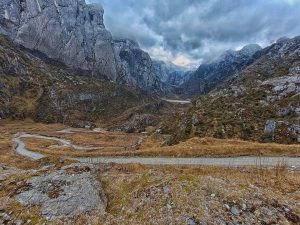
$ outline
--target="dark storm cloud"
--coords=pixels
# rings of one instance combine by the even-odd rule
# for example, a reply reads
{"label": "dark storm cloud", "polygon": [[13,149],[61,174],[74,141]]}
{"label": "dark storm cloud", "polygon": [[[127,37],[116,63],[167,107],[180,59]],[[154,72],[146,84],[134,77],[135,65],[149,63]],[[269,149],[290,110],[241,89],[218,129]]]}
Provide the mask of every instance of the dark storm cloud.
{"label": "dark storm cloud", "polygon": [[203,62],[215,57],[228,49],[234,49],[239,48],[249,43],[258,43],[262,45],[266,45],[282,36],[293,36],[300,35],[300,0],[185,0],[90,0],[90,2],[98,2],[102,4],[105,10],[105,22],[109,30],[116,36],[123,36],[135,39],[140,43],[141,47],[148,51],[152,56],[181,63],[179,61],[194,62]]}

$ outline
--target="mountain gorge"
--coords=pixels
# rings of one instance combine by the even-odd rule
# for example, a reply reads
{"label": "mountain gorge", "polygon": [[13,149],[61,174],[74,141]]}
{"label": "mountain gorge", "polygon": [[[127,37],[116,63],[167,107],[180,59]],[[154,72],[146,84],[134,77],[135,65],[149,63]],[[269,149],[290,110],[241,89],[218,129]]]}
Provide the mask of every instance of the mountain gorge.
{"label": "mountain gorge", "polygon": [[[92,124],[99,121],[113,120],[116,124],[109,124],[110,128],[142,133],[149,125],[172,135],[175,141],[195,136],[211,136],[221,138],[238,138],[265,141],[263,140],[293,143],[299,141],[299,82],[297,62],[299,61],[299,38],[291,39],[281,39],[275,44],[264,49],[255,44],[248,45],[238,51],[229,50],[214,60],[203,64],[193,71],[175,65],[171,63],[151,59],[150,55],[141,49],[136,41],[120,38],[114,38],[104,25],[103,18],[104,10],[100,5],[86,4],[84,0],[75,1],[67,0],[25,0],[2,0],[0,4],[0,21],[1,43],[1,67],[0,118],[22,118],[31,117],[38,121],[67,123],[76,126],[83,123]],[[183,116],[181,110],[188,107],[178,107],[160,100],[165,97],[180,98],[193,98],[193,105]]]}
{"label": "mountain gorge", "polygon": [[216,87],[220,85],[236,73],[243,69],[253,61],[253,56],[262,48],[258,45],[253,44],[246,46],[239,51],[229,50],[222,55],[216,59],[209,63],[203,64],[195,71],[191,73],[189,77],[181,86],[181,93],[190,96],[207,94]]}

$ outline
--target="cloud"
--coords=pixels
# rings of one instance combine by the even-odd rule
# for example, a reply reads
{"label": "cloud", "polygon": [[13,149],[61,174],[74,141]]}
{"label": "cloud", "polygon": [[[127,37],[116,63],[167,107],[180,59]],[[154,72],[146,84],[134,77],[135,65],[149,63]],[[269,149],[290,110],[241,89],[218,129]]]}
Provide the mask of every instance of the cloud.
{"label": "cloud", "polygon": [[137,40],[140,44],[142,48],[149,52],[152,57],[183,64],[208,61],[229,49],[237,49],[244,45],[251,43],[257,43],[265,46],[277,39],[283,36],[288,36],[292,37],[300,34],[300,26],[298,25],[300,20],[300,0],[234,0],[160,0],[89,0],[89,2],[97,2],[103,5],[105,12],[105,23],[108,29],[112,32],[114,36],[121,36],[131,38]]}

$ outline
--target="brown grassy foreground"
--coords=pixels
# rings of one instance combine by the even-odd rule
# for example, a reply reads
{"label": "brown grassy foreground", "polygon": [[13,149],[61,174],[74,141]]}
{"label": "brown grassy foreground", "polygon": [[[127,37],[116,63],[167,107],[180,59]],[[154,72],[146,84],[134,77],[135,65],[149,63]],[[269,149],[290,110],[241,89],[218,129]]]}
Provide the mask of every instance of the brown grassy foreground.
{"label": "brown grassy foreground", "polygon": [[65,128],[65,126],[59,124],[45,125],[47,124],[34,123],[31,121],[0,121],[1,130],[0,131],[0,144],[1,162],[8,162],[20,157],[13,150],[13,144],[11,141],[12,135],[20,131],[67,139],[76,145],[98,147],[100,149],[88,151],[77,151],[73,149],[64,147],[52,147],[59,144],[54,141],[39,139],[27,138],[23,140],[26,144],[28,149],[48,155],[57,156],[87,157],[106,156],[154,156],[199,157],[206,157],[210,156],[215,157],[250,156],[300,156],[300,145],[289,145],[265,143],[250,142],[232,139],[198,138],[193,138],[173,146],[163,146],[169,136],[159,135],[130,134],[119,132],[109,132],[93,133],[79,128],[76,133],[69,134],[56,132]]}
{"label": "brown grassy foreground", "polygon": [[[47,221],[39,215],[39,206],[34,206],[25,208],[7,196],[14,196],[15,191],[32,175],[25,171],[13,175],[1,183],[0,200],[0,210],[12,211],[12,215],[20,218],[24,221],[31,220],[33,224],[84,224],[182,224],[186,224],[191,217],[197,223],[219,224],[232,222],[243,224],[248,221],[252,224],[298,224],[300,212],[298,205],[300,180],[299,172],[290,170],[283,164],[274,169],[252,168],[244,168],[236,169],[212,167],[183,167],[163,166],[121,165],[98,165],[98,177],[102,184],[108,200],[108,206],[105,215],[98,215],[97,212],[73,218],[67,222],[63,220]],[[233,215],[227,207],[245,208],[240,215]],[[44,164],[47,160],[37,162],[37,168]],[[51,161],[59,168],[62,164]]]}
{"label": "brown grassy foreground", "polygon": [[[11,143],[11,136],[17,132],[22,131],[66,138],[79,144],[100,145],[107,144],[111,141],[109,134],[113,137],[127,135],[120,133],[108,133],[98,134],[82,132],[75,134],[59,134],[55,131],[65,128],[58,124],[49,125],[32,123],[31,121],[14,122],[0,121],[0,163],[13,167],[11,174],[0,183],[0,212],[12,212],[12,217],[20,218],[24,221],[31,220],[32,224],[110,224],[186,224],[191,219],[198,224],[227,224],[232,223],[247,224],[299,224],[300,218],[300,209],[299,205],[300,195],[299,191],[300,181],[299,170],[288,168],[283,164],[271,169],[257,167],[241,168],[155,166],[129,165],[98,165],[97,176],[101,182],[108,200],[108,207],[104,215],[100,215],[96,212],[67,220],[46,221],[39,213],[39,206],[25,207],[16,202],[13,198],[19,188],[32,176],[43,175],[42,171],[31,169],[39,169],[48,164],[55,165],[51,171],[71,162],[61,161],[53,156],[36,162],[16,154]],[[159,154],[177,154],[180,149],[186,154],[203,154],[204,150],[224,154],[234,155],[236,150],[241,154],[257,152],[259,148],[265,151],[261,154],[298,154],[297,146],[262,144],[244,142],[237,140],[195,139],[170,147],[159,147],[164,141],[164,137],[147,137],[139,150],[135,150],[135,154],[157,155],[159,150],[164,152]],[[49,147],[57,142],[43,140],[25,139],[30,148],[49,153],[53,155]],[[116,142],[111,146],[128,145],[140,139],[140,134],[131,134],[129,139],[123,138],[124,143]],[[75,153],[73,149],[55,149],[62,154]],[[242,211],[239,215],[234,215],[228,208],[235,207]],[[0,175],[8,172],[0,169]],[[96,154],[104,154],[99,150]],[[106,154],[113,154],[109,150]],[[89,152],[85,154],[94,154],[94,152]]]}

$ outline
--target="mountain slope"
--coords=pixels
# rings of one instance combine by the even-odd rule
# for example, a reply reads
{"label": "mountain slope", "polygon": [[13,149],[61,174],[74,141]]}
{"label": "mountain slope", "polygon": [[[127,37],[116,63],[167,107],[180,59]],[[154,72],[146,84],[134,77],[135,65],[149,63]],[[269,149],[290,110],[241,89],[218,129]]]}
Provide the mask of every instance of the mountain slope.
{"label": "mountain slope", "polygon": [[[107,79],[114,82],[123,81],[126,85],[138,87],[148,91],[159,90],[159,78],[154,74],[149,72],[149,63],[144,64],[144,58],[148,62],[152,63],[150,57],[137,46],[131,50],[133,55],[142,59],[135,59],[135,67],[139,68],[138,72],[130,70],[126,73],[127,78],[124,80],[124,74],[122,70],[124,60],[120,60],[120,56],[118,50],[119,41],[114,42],[111,34],[105,27],[103,20],[104,9],[98,4],[86,4],[84,0],[25,0],[1,0],[0,5],[0,33],[10,37],[16,43],[20,44],[29,49],[40,51],[45,54],[50,58],[61,61],[68,66],[86,72],[83,74],[96,78]],[[138,53],[141,55],[134,55]]]}
{"label": "mountain slope", "polygon": [[[247,140],[268,141],[273,141],[281,143],[300,143],[300,36],[293,39],[286,39],[280,40],[275,44],[258,52],[255,56],[255,60],[247,67],[242,70],[230,79],[222,86],[208,95],[197,98],[194,101],[193,106],[187,114],[178,118],[176,125],[171,126],[170,122],[166,122],[164,127],[167,132],[175,132],[179,130],[177,138],[186,138],[196,136],[211,136],[219,138],[242,138]],[[176,120],[171,117],[172,123]]]}
{"label": "mountain slope", "polygon": [[261,50],[260,46],[252,44],[254,45],[248,45],[239,51],[234,51],[230,50],[226,52],[221,56],[212,62],[207,64],[202,64],[196,71],[191,73],[188,78],[181,86],[181,92],[185,95],[190,96],[207,94],[209,92],[236,73],[244,68],[251,63],[252,57],[257,51]]}
{"label": "mountain slope", "polygon": [[50,59],[38,52],[33,52],[20,46],[16,46],[8,39],[0,35],[0,118],[17,118],[21,119],[30,117],[38,121],[67,123],[72,125],[81,124],[85,121],[106,121],[122,114],[127,109],[152,101],[152,99],[137,89],[128,88],[108,82],[82,76],[75,71],[56,61]]}

